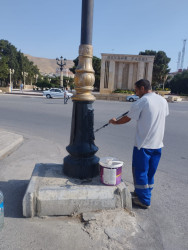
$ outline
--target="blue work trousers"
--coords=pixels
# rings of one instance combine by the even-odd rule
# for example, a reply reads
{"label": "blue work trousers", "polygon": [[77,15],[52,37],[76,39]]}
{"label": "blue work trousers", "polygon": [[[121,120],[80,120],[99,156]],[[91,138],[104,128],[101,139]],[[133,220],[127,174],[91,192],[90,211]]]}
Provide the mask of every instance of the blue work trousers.
{"label": "blue work trousers", "polygon": [[142,203],[149,206],[151,201],[151,192],[153,188],[154,182],[154,176],[158,166],[160,160],[161,154],[161,148],[157,149],[149,149],[141,148],[139,151],[137,147],[134,147],[133,152],[132,167],[134,183],[135,188],[135,192]]}

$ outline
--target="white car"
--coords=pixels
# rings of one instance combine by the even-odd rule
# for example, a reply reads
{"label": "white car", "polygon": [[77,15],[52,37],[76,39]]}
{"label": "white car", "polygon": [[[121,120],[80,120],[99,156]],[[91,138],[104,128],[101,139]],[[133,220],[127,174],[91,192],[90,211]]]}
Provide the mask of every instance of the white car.
{"label": "white car", "polygon": [[132,102],[133,102],[139,99],[139,96],[135,95],[130,95],[132,96],[127,96],[126,99],[127,101]]}
{"label": "white car", "polygon": [[[51,89],[44,91],[43,92],[43,96],[45,96],[47,98],[64,98],[64,90],[57,88],[51,88]],[[73,94],[68,92],[67,92],[68,99],[69,98],[73,96]]]}

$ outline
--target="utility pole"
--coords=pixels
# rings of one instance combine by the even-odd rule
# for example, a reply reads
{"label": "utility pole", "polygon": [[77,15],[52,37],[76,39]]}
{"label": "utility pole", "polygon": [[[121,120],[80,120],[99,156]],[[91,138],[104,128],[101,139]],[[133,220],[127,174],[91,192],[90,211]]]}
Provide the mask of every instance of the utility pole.
{"label": "utility pole", "polygon": [[185,49],[186,41],[188,39],[184,39],[183,42],[182,54],[181,63],[180,69],[183,70],[184,57],[185,53]]}
{"label": "utility pole", "polygon": [[178,56],[177,67],[177,72],[180,68],[180,64],[181,56],[181,52],[179,50]]}

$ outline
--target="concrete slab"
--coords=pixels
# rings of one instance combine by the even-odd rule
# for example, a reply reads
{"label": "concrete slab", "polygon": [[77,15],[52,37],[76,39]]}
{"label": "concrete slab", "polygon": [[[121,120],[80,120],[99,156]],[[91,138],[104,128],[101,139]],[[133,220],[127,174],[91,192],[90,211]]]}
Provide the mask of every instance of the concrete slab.
{"label": "concrete slab", "polygon": [[41,216],[50,216],[71,215],[97,211],[106,209],[125,208],[132,211],[132,206],[131,195],[125,183],[123,182],[116,186],[106,186],[101,183],[99,177],[87,180],[82,180],[70,178],[63,174],[63,166],[59,164],[40,164],[36,164],[23,200],[23,215],[26,217]]}
{"label": "concrete slab", "polygon": [[23,137],[24,136],[2,130],[0,128],[0,160],[2,159],[14,151],[23,141]]}

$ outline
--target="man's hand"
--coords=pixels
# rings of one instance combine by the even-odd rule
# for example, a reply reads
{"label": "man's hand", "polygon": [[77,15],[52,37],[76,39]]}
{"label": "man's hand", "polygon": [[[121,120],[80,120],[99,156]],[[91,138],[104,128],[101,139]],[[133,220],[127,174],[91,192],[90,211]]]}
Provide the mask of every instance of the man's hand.
{"label": "man's hand", "polygon": [[113,118],[109,120],[109,123],[116,125],[116,121],[117,122],[116,118]]}
{"label": "man's hand", "polygon": [[114,125],[117,125],[124,124],[130,121],[132,119],[128,118],[130,117],[124,116],[123,117],[117,120],[116,118],[113,118],[109,120],[109,124],[110,123]]}

